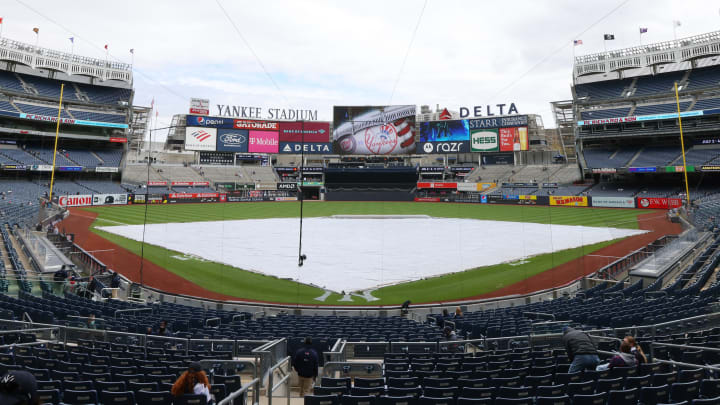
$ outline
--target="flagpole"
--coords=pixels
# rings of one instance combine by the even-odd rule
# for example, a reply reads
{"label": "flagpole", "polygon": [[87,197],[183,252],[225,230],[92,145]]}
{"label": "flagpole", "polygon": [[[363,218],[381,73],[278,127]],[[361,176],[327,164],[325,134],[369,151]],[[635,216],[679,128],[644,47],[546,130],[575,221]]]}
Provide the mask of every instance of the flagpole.
{"label": "flagpole", "polygon": [[677,41],[676,30],[677,26],[676,21],[673,21],[673,31],[674,41]]}
{"label": "flagpole", "polygon": [[604,39],[603,43],[604,45],[604,52],[607,52],[607,48],[606,46],[607,40]]}

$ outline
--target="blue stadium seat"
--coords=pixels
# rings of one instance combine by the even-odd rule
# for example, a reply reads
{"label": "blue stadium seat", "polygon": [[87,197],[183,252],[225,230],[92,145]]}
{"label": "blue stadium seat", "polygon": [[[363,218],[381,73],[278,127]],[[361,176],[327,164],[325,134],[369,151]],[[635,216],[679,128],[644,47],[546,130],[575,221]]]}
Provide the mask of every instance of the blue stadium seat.
{"label": "blue stadium seat", "polygon": [[60,391],[56,389],[50,390],[37,390],[39,401],[39,403],[44,404],[49,404],[58,405],[60,401]]}
{"label": "blue stadium seat", "polygon": [[96,404],[98,403],[97,392],[93,390],[84,390],[80,391],[76,390],[64,389],[62,397],[62,403],[69,405],[79,405]]}
{"label": "blue stadium seat", "polygon": [[700,381],[692,381],[688,382],[677,382],[672,384],[670,388],[670,399],[674,402],[689,401],[698,397],[699,391]]}
{"label": "blue stadium seat", "polygon": [[495,400],[495,405],[533,405],[534,403],[533,399],[529,397],[523,398],[509,398],[497,397]]}
{"label": "blue stadium seat", "polygon": [[135,405],[135,400],[134,393],[130,391],[122,392],[124,391],[101,391],[100,394],[100,400],[102,404],[123,405]]}
{"label": "blue stadium seat", "polygon": [[608,394],[604,392],[600,393],[583,395],[576,395],[572,397],[573,405],[605,405],[607,400]]}
{"label": "blue stadium seat", "polygon": [[456,405],[456,401],[455,398],[451,397],[436,398],[434,397],[421,396],[417,401],[417,405]]}
{"label": "blue stadium seat", "polygon": [[[378,398],[378,405],[415,405],[417,398],[413,396],[382,396]],[[315,404],[308,404],[306,401],[306,405],[317,405]],[[319,404],[322,405],[329,405],[327,404]],[[334,404],[328,404],[331,405],[336,405]]]}
{"label": "blue stadium seat", "polygon": [[538,405],[571,405],[571,401],[570,396],[564,395],[562,396],[551,396],[553,397],[537,396],[535,404]]}
{"label": "blue stadium seat", "polygon": [[493,403],[493,399],[491,398],[469,398],[461,397],[457,399],[457,405],[492,405]]}
{"label": "blue stadium seat", "polygon": [[377,401],[377,396],[360,396],[346,395],[341,398],[341,405],[375,405]]}
{"label": "blue stadium seat", "polygon": [[[181,396],[173,398],[173,405],[207,405],[207,397],[204,395],[186,394]],[[305,403],[307,404],[307,400]]]}
{"label": "blue stadium seat", "polygon": [[634,388],[635,389],[623,390],[610,390],[608,394],[608,403],[615,405],[637,405],[639,393],[638,389]]}
{"label": "blue stadium seat", "polygon": [[173,402],[173,398],[172,394],[168,391],[154,392],[141,390],[136,393],[136,397],[137,405],[171,405]]}

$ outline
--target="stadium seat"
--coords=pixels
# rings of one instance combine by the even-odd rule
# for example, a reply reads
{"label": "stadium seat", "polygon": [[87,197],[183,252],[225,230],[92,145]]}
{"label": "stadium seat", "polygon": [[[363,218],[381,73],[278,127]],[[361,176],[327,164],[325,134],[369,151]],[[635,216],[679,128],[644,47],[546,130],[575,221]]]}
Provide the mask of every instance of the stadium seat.
{"label": "stadium seat", "polygon": [[107,382],[99,381],[94,383],[95,388],[98,392],[102,391],[111,392],[121,392],[126,391],[126,386],[125,382],[121,381]]}
{"label": "stadium seat", "polygon": [[524,398],[531,397],[532,393],[529,387],[498,387],[496,393],[496,397],[511,398],[511,399],[518,398]]}
{"label": "stadium seat", "polygon": [[616,378],[608,379],[598,379],[596,387],[596,392],[607,392],[613,390],[622,390],[623,386],[623,380],[620,376]]}
{"label": "stadium seat", "polygon": [[417,401],[417,405],[456,405],[456,400],[452,397],[437,398],[431,397],[421,396]]}
{"label": "stadium seat", "polygon": [[720,404],[720,396],[718,397],[712,398],[708,398],[696,399],[692,400],[690,404],[693,405],[703,405]]}
{"label": "stadium seat", "polygon": [[[416,405],[416,397],[412,396],[380,396],[378,399],[378,405]],[[307,405],[315,405],[313,404],[306,404]]]}
{"label": "stadium seat", "polygon": [[102,404],[123,405],[135,405],[135,400],[133,392],[129,391],[121,391],[117,392],[105,391],[101,391],[100,394],[100,400]]}
{"label": "stadium seat", "polygon": [[351,382],[350,378],[338,378],[322,377],[321,380],[320,386],[325,387],[344,387],[348,389],[351,387]]}
{"label": "stadium seat", "polygon": [[492,405],[494,400],[490,397],[486,398],[471,398],[459,397],[457,400],[457,405]]}
{"label": "stadium seat", "polygon": [[677,382],[684,383],[688,382],[699,381],[704,378],[705,373],[703,369],[697,368],[699,369],[687,370],[680,370],[678,373],[678,377]]}
{"label": "stadium seat", "polygon": [[341,399],[341,405],[375,405],[377,400],[377,396],[362,396],[344,395]]}
{"label": "stadium seat", "polygon": [[76,390],[64,389],[62,397],[62,403],[70,405],[78,405],[97,404],[98,400],[97,396],[97,392],[93,390],[84,390],[80,391]]}
{"label": "stadium seat", "polygon": [[94,384],[90,381],[72,381],[68,380],[62,382],[63,388],[65,390],[73,390],[80,391],[91,390],[95,390]]}
{"label": "stadium seat", "polygon": [[459,387],[443,387],[442,388],[436,387],[425,387],[423,390],[423,395],[427,397],[434,398],[445,398],[452,397],[454,398],[458,396],[459,392]]}
{"label": "stadium seat", "polygon": [[533,399],[529,397],[523,398],[509,398],[497,397],[495,400],[495,405],[533,405],[534,403]]}
{"label": "stadium seat", "polygon": [[352,387],[350,391],[350,395],[355,396],[376,396],[385,395],[385,390],[384,386],[379,386],[377,387]]}
{"label": "stadium seat", "polygon": [[566,385],[554,385],[552,386],[538,386],[535,391],[535,395],[539,397],[558,397],[566,395]]}
{"label": "stadium seat", "polygon": [[646,376],[642,376],[626,377],[624,385],[625,389],[638,388],[645,387],[650,385],[651,380],[649,375],[644,375]]}
{"label": "stadium seat", "polygon": [[571,405],[571,401],[570,396],[564,395],[562,396],[554,396],[550,397],[538,396],[535,403],[537,405]]}
{"label": "stadium seat", "polygon": [[698,397],[699,391],[700,381],[693,381],[689,382],[677,382],[672,384],[670,388],[670,400],[674,402],[689,401]]}
{"label": "stadium seat", "polygon": [[586,395],[575,395],[572,399],[573,405],[605,405],[608,395],[608,394],[603,392],[603,393],[590,394]]}
{"label": "stadium seat", "polygon": [[186,394],[181,396],[173,398],[173,405],[207,405],[207,397],[203,394],[198,395],[192,394]]}
{"label": "stadium seat", "polygon": [[705,379],[701,381],[700,388],[700,392],[699,394],[701,398],[714,398],[720,396],[720,379]]}
{"label": "stadium seat", "polygon": [[213,384],[224,384],[228,393],[231,393],[238,390],[242,387],[241,379],[240,375],[219,375],[215,374],[217,375],[213,375]]}
{"label": "stadium seat", "polygon": [[171,405],[173,402],[173,398],[172,394],[168,391],[160,392],[154,392],[141,390],[136,392],[136,397],[137,405]]}
{"label": "stadium seat", "polygon": [[657,387],[660,386],[667,385],[669,386],[677,381],[677,374],[671,372],[669,373],[656,373],[652,375],[651,380],[651,386]]}
{"label": "stadium seat", "polygon": [[317,396],[338,395],[346,395],[350,392],[347,387],[329,387],[313,386],[313,394]]}
{"label": "stadium seat", "polygon": [[624,390],[610,390],[608,393],[608,403],[615,405],[636,405],[638,401],[638,389],[634,389]]}
{"label": "stadium seat", "polygon": [[56,389],[50,390],[37,390],[39,402],[41,404],[49,404],[58,405],[60,401],[60,391]]}
{"label": "stadium seat", "polygon": [[494,394],[495,389],[491,387],[483,388],[474,388],[466,387],[462,389],[460,397],[468,398],[472,399],[485,398],[492,398]]}
{"label": "stadium seat", "polygon": [[578,395],[589,395],[593,393],[595,389],[595,381],[584,381],[586,382],[572,383],[567,384],[567,394],[571,397]]}

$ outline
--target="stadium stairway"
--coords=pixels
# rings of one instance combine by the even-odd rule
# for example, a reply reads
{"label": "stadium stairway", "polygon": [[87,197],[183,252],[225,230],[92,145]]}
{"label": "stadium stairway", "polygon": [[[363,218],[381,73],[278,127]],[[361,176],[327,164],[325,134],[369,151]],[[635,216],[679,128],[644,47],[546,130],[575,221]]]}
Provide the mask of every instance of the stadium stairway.
{"label": "stadium stairway", "polygon": [[641,155],[644,149],[645,148],[640,148],[632,157],[624,166],[625,167],[632,167],[633,162]]}

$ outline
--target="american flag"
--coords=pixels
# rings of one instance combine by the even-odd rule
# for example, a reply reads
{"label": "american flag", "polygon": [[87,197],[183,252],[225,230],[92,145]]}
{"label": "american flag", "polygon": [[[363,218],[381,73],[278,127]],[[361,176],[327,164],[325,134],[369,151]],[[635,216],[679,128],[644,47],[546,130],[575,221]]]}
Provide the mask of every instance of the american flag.
{"label": "american flag", "polygon": [[581,40],[574,40],[573,43],[575,46],[582,45],[583,43],[583,41]]}
{"label": "american flag", "polygon": [[202,142],[211,137],[211,135],[205,131],[203,130],[200,130],[193,132],[192,135],[194,138],[200,142]]}

